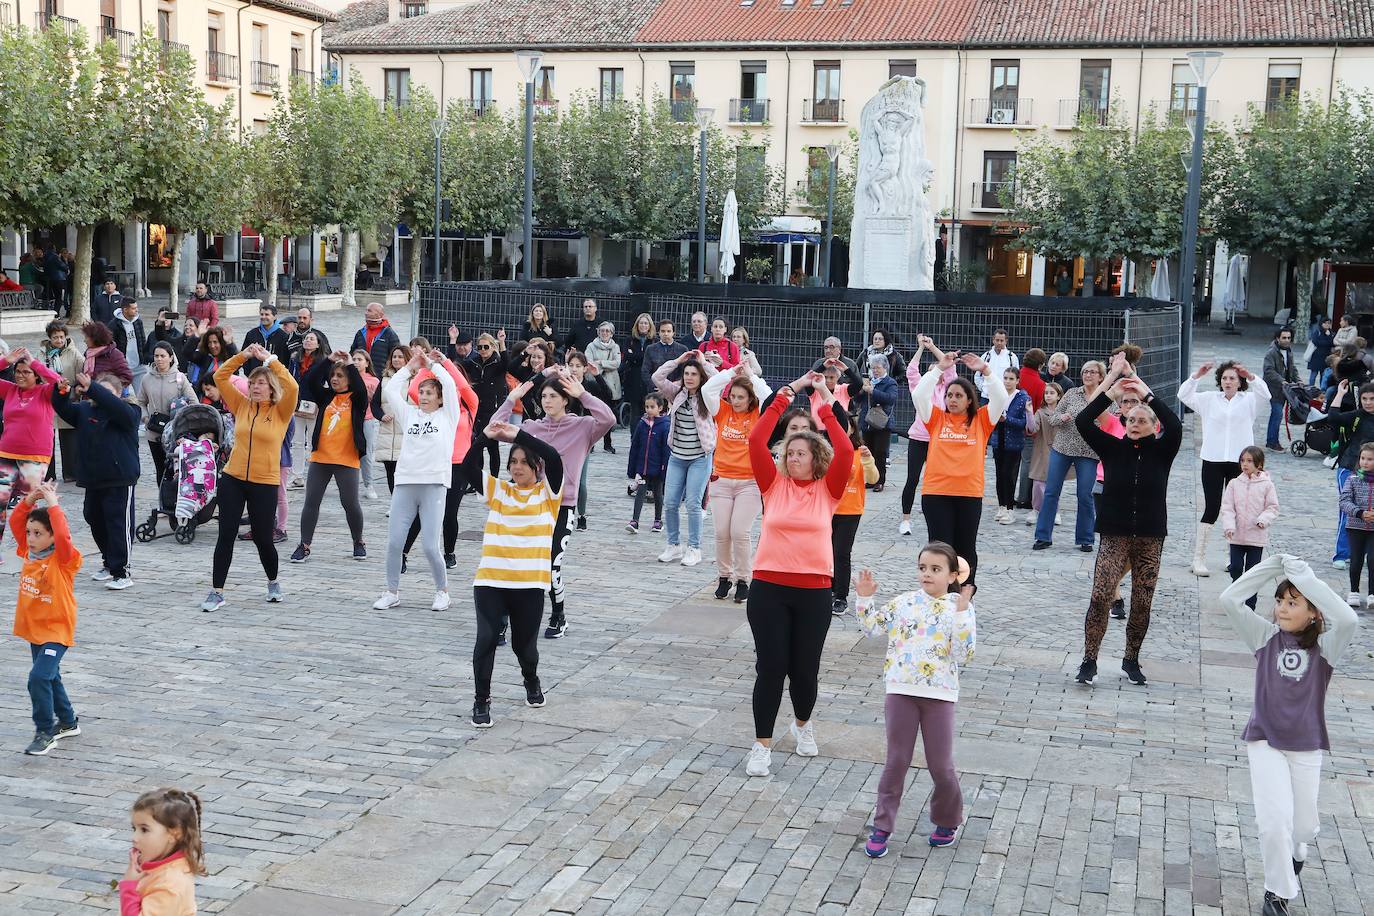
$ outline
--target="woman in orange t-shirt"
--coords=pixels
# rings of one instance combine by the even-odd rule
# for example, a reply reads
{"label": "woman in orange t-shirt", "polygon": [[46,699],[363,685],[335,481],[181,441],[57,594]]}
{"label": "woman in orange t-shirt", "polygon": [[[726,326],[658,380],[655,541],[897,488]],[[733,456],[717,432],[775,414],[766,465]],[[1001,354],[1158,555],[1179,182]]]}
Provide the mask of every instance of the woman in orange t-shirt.
{"label": "woman in orange t-shirt", "polygon": [[306,376],[301,387],[301,398],[313,401],[319,406],[313,432],[305,498],[300,521],[300,543],[289,559],[295,564],[308,561],[323,495],[331,478],[335,481],[353,542],[353,559],[362,560],[367,557],[363,535],[363,517],[360,502],[360,466],[362,456],[366,454],[365,419],[369,399],[364,379],[348,353],[339,351],[320,361]]}
{"label": "woman in orange t-shirt", "polygon": [[731,371],[721,371],[705,383],[702,395],[707,410],[715,417],[717,433],[709,491],[716,539],[716,554],[719,577],[715,597],[720,600],[728,596],[733,583],[735,603],[743,603],[748,599],[752,560],[752,528],[762,509],[762,498],[749,460],[749,437],[760,415],[760,405],[771,393],[771,387],[746,364],[741,363]]}
{"label": "woman in orange t-shirt", "polygon": [[[974,354],[942,353],[928,336],[920,336],[920,345],[937,359],[912,392],[919,417],[931,433],[922,503],[930,541],[950,543],[970,567],[967,585],[975,582],[977,563],[976,542],[985,488],[984,467],[988,441],[1010,398],[1000,380],[992,378],[988,364]],[[943,406],[933,405],[933,395],[943,373],[955,364],[956,358],[972,371],[984,374],[989,402],[981,408],[974,385],[966,378],[956,377],[946,387]]]}

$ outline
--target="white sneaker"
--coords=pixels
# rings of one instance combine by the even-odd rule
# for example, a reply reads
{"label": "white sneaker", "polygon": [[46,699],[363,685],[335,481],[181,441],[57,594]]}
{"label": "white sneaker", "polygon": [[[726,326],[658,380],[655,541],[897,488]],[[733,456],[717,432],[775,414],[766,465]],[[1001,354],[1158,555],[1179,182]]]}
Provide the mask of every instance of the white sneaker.
{"label": "white sneaker", "polygon": [[685,550],[681,545],[669,544],[663,552],[658,557],[658,562],[668,563],[678,561],[684,559]]}
{"label": "white sneaker", "polygon": [[394,607],[400,603],[399,594],[396,592],[386,591],[373,603],[373,608],[377,610],[385,610]]}
{"label": "white sneaker", "polygon": [[1062,523],[1062,519],[1060,513],[1056,512],[1055,516],[1055,520],[1054,522],[1055,526],[1060,526]]}
{"label": "white sneaker", "polygon": [[1014,523],[1015,517],[1014,510],[1003,510],[1003,514],[999,522],[1004,525],[1010,525]]}
{"label": "white sneaker", "polygon": [[818,749],[814,734],[814,724],[811,720],[799,729],[793,720],[789,725],[789,729],[796,742],[796,754],[805,757],[814,757],[818,755]]}
{"label": "white sneaker", "polygon": [[433,611],[443,611],[448,609],[451,604],[451,598],[448,591],[436,591],[433,602],[431,607]]}
{"label": "white sneaker", "polygon": [[1366,596],[1366,608],[1374,608],[1374,594]]}
{"label": "white sneaker", "polygon": [[1348,567],[1348,561],[1339,559],[1331,561],[1333,568],[1340,570],[1346,570]]}
{"label": "white sneaker", "polygon": [[92,574],[92,580],[98,582],[105,582],[114,578],[111,572],[106,568],[102,566],[99,570]]}
{"label": "white sneaker", "polygon": [[1362,600],[1361,595],[1356,592],[1352,591],[1347,594],[1346,599],[1349,606],[1353,608],[1357,608],[1361,606]]}
{"label": "white sneaker", "polygon": [[1028,527],[1033,527],[1038,520],[1038,512],[1032,510],[1027,512],[1025,520],[1025,525]]}
{"label": "white sneaker", "polygon": [[771,760],[771,749],[755,741],[747,757],[746,774],[752,777],[768,777]]}
{"label": "white sneaker", "polygon": [[684,551],[681,564],[686,567],[691,567],[700,564],[702,558],[700,548],[689,547]]}
{"label": "white sneaker", "polygon": [[130,578],[112,578],[106,582],[105,588],[112,590],[122,590],[130,587],[134,584]]}
{"label": "white sneaker", "polygon": [[899,534],[903,536],[910,536],[912,533],[912,526],[910,521],[904,519],[899,526]]}
{"label": "white sneaker", "polygon": [[366,499],[373,500],[380,499],[377,491],[373,488],[370,487],[365,490],[363,495]]}

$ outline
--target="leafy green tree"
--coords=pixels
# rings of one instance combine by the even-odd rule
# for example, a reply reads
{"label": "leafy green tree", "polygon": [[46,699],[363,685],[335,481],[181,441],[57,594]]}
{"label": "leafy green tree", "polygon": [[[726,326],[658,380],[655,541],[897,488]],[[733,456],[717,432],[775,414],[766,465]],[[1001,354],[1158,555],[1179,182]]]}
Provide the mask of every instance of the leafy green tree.
{"label": "leafy green tree", "polygon": [[[857,171],[859,131],[850,128],[847,138],[840,148],[840,153],[836,163],[836,175],[832,234],[837,238],[850,239]],[[804,209],[824,221],[828,205],[829,161],[819,171],[809,175],[798,197]]]}
{"label": "leafy green tree", "polygon": [[[392,141],[401,156],[398,191],[398,220],[409,228],[412,237],[409,272],[412,284],[419,282],[422,263],[421,236],[434,229],[434,154],[433,123],[438,114],[438,105],[426,87],[414,86],[408,105],[398,111],[396,131]],[[450,131],[457,125],[448,124]]]}
{"label": "leafy green tree", "polygon": [[273,112],[265,132],[250,139],[244,151],[243,169],[248,190],[246,210],[249,222],[263,237],[264,250],[267,254],[266,277],[269,304],[276,305],[278,289],[276,279],[281,270],[281,243],[284,238],[297,236],[311,229],[310,217],[300,205],[303,195],[303,181],[299,145],[296,141],[298,119],[294,109],[279,104]]}
{"label": "leafy green tree", "polygon": [[[489,232],[507,234],[522,225],[524,157],[522,115],[507,116],[492,108],[478,118],[456,105],[450,107],[447,130],[443,140],[444,155],[441,179],[444,199],[448,205],[448,228],[461,230],[469,236],[479,237]],[[432,169],[428,174],[432,184]]]}
{"label": "leafy green tree", "polygon": [[1374,249],[1369,198],[1374,195],[1373,166],[1368,162],[1372,136],[1370,122],[1374,109],[1370,94],[1340,91],[1328,106],[1313,98],[1296,98],[1272,112],[1264,113],[1252,105],[1248,133],[1237,124],[1237,136],[1218,140],[1218,184],[1214,214],[1216,234],[1238,249],[1271,254],[1297,266],[1296,298],[1292,322],[1303,330],[1309,325],[1311,312],[1311,269],[1315,259],[1337,255],[1360,257]]}

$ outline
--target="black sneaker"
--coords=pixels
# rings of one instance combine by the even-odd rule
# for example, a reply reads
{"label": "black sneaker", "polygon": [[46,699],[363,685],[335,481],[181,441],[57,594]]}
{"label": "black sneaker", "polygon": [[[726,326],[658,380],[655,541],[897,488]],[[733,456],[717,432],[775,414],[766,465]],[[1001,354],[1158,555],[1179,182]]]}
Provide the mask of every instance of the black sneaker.
{"label": "black sneaker", "polygon": [[37,731],[33,739],[25,749],[24,754],[34,756],[43,756],[47,755],[55,743],[56,740],[53,735],[45,732]]}
{"label": "black sneaker", "polygon": [[490,700],[479,700],[474,701],[471,717],[471,724],[478,728],[490,728],[492,725],[492,718],[490,712]]}
{"label": "black sneaker", "polygon": [[401,572],[404,573],[408,570],[408,560],[407,555],[403,553],[401,560]]}
{"label": "black sneaker", "polygon": [[1112,602],[1110,610],[1110,617],[1116,619],[1125,619],[1126,615],[1124,599],[1118,598]]}
{"label": "black sneaker", "polygon": [[832,615],[836,617],[842,617],[846,613],[847,607],[847,600],[836,597],[832,599]]}
{"label": "black sneaker", "polygon": [[1264,902],[1262,912],[1262,916],[1289,916],[1288,901],[1276,895],[1274,892],[1266,891],[1264,898]]}
{"label": "black sneaker", "polygon": [[455,553],[444,553],[444,564],[447,569],[454,569],[457,565]]}
{"label": "black sneaker", "polygon": [[1093,548],[1092,544],[1081,544],[1076,547],[1079,551],[1087,553],[1088,552],[1092,552]]}
{"label": "black sneaker", "polygon": [[497,640],[497,646],[504,646],[508,644],[507,635],[507,629],[505,625],[503,625]]}
{"label": "black sneaker", "polygon": [[287,533],[284,531],[275,531],[272,540],[273,544],[284,543],[287,539]]}
{"label": "black sneaker", "polygon": [[749,591],[749,586],[747,582],[741,580],[737,582],[735,587],[734,602],[738,604],[747,602]]}
{"label": "black sneaker", "polygon": [[1052,546],[1052,542],[1048,541],[1036,540],[1033,545],[1032,550],[1038,551],[1050,548]]}
{"label": "black sneaker", "polygon": [[1142,686],[1147,683],[1146,678],[1137,660],[1124,659],[1122,663],[1122,670],[1124,675],[1135,685]]}
{"label": "black sneaker", "polygon": [[613,455],[618,453],[613,445],[605,445],[604,450],[605,452]]}
{"label": "black sneaker", "polygon": [[[81,730],[78,722],[74,722],[69,724],[63,724],[59,723],[52,735],[55,740],[70,737],[80,736]],[[1298,863],[1298,869],[1301,869],[1301,863]]]}
{"label": "black sneaker", "polygon": [[561,638],[565,635],[567,627],[565,619],[560,618],[551,618],[549,625],[546,629],[544,635],[546,639],[556,639]]}
{"label": "black sneaker", "polygon": [[1097,664],[1095,660],[1085,658],[1080,666],[1076,679],[1078,683],[1090,685],[1095,681],[1097,674]]}
{"label": "black sneaker", "polygon": [[714,596],[717,600],[726,598],[729,594],[731,589],[731,580],[727,577],[719,577],[717,587],[714,593]]}
{"label": "black sneaker", "polygon": [[542,708],[545,704],[545,698],[539,681],[536,677],[534,680],[525,682],[525,687],[527,696],[526,705],[532,708]]}
{"label": "black sneaker", "polygon": [[1300,875],[1305,863],[1299,860],[1293,859],[1292,862],[1295,876]]}
{"label": "black sneaker", "polygon": [[352,556],[356,560],[365,560],[367,557],[367,551],[364,543],[359,542],[354,545]]}
{"label": "black sneaker", "polygon": [[579,515],[576,524],[576,530],[581,531],[587,531],[587,519],[585,515]]}
{"label": "black sneaker", "polygon": [[290,556],[290,562],[295,563],[303,563],[307,561],[311,552],[310,548],[300,544]]}

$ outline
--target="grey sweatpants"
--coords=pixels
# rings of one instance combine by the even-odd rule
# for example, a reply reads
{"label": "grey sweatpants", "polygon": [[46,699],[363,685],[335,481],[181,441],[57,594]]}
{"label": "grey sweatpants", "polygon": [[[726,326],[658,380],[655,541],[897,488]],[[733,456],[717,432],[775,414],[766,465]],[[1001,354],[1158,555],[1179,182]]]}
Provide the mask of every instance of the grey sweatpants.
{"label": "grey sweatpants", "polygon": [[444,484],[411,484],[399,483],[393,488],[386,565],[386,585],[389,592],[399,592],[403,547],[412,521],[418,513],[421,527],[420,543],[430,567],[436,591],[447,591],[447,573],[440,546],[446,491]]}
{"label": "grey sweatpants", "polygon": [[317,524],[322,500],[331,477],[335,480],[350,532],[354,545],[363,541],[363,517],[359,499],[359,469],[343,465],[312,462],[307,469],[305,501],[301,511],[300,526],[301,544],[311,545]]}

